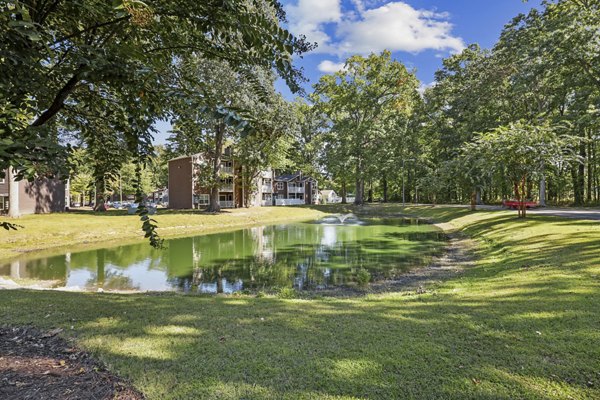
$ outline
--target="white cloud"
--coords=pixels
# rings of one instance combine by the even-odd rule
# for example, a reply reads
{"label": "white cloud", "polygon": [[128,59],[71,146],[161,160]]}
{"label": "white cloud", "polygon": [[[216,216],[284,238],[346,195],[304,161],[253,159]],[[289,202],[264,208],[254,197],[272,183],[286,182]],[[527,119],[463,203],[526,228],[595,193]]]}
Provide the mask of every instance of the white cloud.
{"label": "white cloud", "polygon": [[421,82],[418,89],[417,89],[420,94],[423,95],[425,91],[429,88],[433,87],[438,83],[434,81],[427,84],[422,82]]}
{"label": "white cloud", "polygon": [[319,45],[316,52],[327,52],[332,50],[329,45],[331,38],[323,29],[323,24],[340,22],[342,18],[342,12],[340,0],[298,0],[297,5],[290,5],[286,7],[286,11],[289,18],[291,31],[297,34],[304,34],[310,42],[317,42]]}
{"label": "white cloud", "polygon": [[325,73],[334,73],[338,71],[343,70],[345,66],[345,62],[337,63],[333,62],[329,60],[325,60],[318,64],[318,70]]}
{"label": "white cloud", "polygon": [[[377,1],[353,0],[343,10],[339,0],[298,0],[297,5],[287,6],[288,14],[290,18],[290,29],[296,34],[305,34],[310,41],[315,41],[320,44],[316,52],[334,54],[342,58],[353,53],[364,54],[385,50],[416,53],[427,50],[458,52],[465,47],[462,39],[452,34],[453,25],[449,21],[449,13],[414,8],[402,1],[389,2],[377,7]],[[335,25],[328,28],[326,24]]]}
{"label": "white cloud", "polygon": [[344,54],[377,52],[387,49],[391,51],[403,51],[416,53],[428,49],[440,50],[461,51],[464,47],[463,39],[451,35],[452,25],[447,20],[447,14],[415,9],[403,2],[392,2],[378,8],[366,10],[359,21],[344,21],[338,25],[337,36],[343,38],[339,46],[340,52]]}

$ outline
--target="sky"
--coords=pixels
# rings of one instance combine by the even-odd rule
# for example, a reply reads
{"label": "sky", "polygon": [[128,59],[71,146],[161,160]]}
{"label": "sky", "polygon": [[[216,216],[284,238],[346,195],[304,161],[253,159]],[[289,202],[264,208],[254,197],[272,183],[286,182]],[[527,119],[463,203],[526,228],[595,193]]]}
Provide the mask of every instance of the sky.
{"label": "sky", "polygon": [[[368,55],[373,52],[378,53],[385,49],[390,50],[393,58],[404,63],[410,70],[414,69],[424,88],[434,81],[434,72],[441,67],[443,58],[459,52],[467,45],[477,43],[484,48],[492,47],[498,39],[503,26],[520,13],[526,13],[533,7],[538,7],[541,0],[420,0],[391,1],[387,0],[282,0],[288,19],[286,28],[296,35],[304,34],[310,42],[316,42],[319,46],[313,51],[295,59],[295,66],[302,67],[308,81],[305,85],[306,92],[310,92],[312,86],[322,75],[335,72],[343,67],[344,60],[354,54]],[[159,132],[154,140],[156,144],[164,143],[171,125],[165,122],[157,125]],[[281,79],[275,85],[290,101],[294,96],[287,88]]]}

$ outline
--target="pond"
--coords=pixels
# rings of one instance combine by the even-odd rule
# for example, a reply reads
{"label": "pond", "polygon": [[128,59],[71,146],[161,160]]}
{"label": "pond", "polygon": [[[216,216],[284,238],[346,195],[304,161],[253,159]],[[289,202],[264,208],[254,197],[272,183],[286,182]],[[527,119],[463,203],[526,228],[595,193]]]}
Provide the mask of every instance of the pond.
{"label": "pond", "polygon": [[19,258],[0,266],[0,277],[18,282],[38,282],[47,287],[62,287],[81,290],[96,290],[177,291],[207,293],[231,293],[246,290],[254,291],[290,287],[301,290],[325,288],[355,283],[358,270],[366,269],[374,280],[394,278],[410,269],[426,265],[434,254],[441,250],[444,236],[438,228],[415,219],[370,219],[358,220],[353,216],[331,216],[319,221],[253,227],[230,232],[166,240],[164,250],[156,250],[143,243],[91,250],[72,250],[58,255],[42,257],[32,255]]}

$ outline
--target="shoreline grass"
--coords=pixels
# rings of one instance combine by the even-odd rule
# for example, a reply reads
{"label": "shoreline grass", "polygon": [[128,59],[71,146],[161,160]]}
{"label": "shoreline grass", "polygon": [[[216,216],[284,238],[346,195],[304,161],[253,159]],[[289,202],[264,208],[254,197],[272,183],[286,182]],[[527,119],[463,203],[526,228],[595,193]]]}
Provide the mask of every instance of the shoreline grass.
{"label": "shoreline grass", "polygon": [[[52,253],[65,248],[90,249],[119,244],[130,244],[146,240],[143,236],[139,216],[129,215],[124,210],[111,210],[104,213],[95,213],[91,211],[73,211],[64,213],[27,215],[11,221],[24,227],[16,231],[0,231],[0,261],[5,261],[28,252]],[[254,226],[284,222],[294,222],[319,218],[325,214],[321,211],[305,207],[255,207],[257,208],[227,209],[217,215],[200,211],[191,211],[159,210],[158,214],[153,217],[158,221],[160,237],[168,239],[179,237],[222,232]]]}
{"label": "shoreline grass", "polygon": [[477,240],[477,264],[462,275],[428,288],[428,293],[400,292],[345,299],[328,298],[307,300],[244,296],[194,296],[178,294],[130,295],[0,290],[0,313],[5,324],[64,328],[67,336],[105,362],[111,370],[127,378],[150,399],[238,399],[355,399],[359,398],[472,399],[600,399],[600,297],[600,228],[596,222],[536,216],[518,221],[513,213],[500,211],[471,211],[453,208],[382,205],[356,211],[393,215],[399,213],[430,218]]}

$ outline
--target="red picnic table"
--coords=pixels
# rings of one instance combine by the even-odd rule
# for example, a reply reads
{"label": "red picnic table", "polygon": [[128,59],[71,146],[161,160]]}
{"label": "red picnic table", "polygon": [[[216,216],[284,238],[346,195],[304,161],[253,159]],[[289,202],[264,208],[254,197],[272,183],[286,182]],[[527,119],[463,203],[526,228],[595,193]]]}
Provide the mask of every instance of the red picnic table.
{"label": "red picnic table", "polygon": [[[505,200],[502,202],[502,206],[507,208],[514,209],[518,209],[520,206],[521,202],[517,200]],[[535,208],[539,206],[539,203],[534,201],[525,201],[525,206],[527,209],[531,208]]]}

